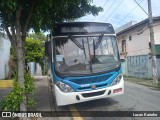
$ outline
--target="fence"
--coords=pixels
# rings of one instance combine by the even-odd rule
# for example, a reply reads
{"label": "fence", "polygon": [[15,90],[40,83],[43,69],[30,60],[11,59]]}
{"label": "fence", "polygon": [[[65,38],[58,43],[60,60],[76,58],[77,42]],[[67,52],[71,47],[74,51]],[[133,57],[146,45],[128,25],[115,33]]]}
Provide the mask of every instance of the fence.
{"label": "fence", "polygon": [[149,79],[152,78],[152,72],[151,63],[151,59],[150,55],[140,55],[138,56],[128,56],[126,62],[127,62],[126,66],[127,64],[126,69],[127,69],[126,72],[127,72],[126,74],[127,76],[131,76],[141,78],[145,78]]}

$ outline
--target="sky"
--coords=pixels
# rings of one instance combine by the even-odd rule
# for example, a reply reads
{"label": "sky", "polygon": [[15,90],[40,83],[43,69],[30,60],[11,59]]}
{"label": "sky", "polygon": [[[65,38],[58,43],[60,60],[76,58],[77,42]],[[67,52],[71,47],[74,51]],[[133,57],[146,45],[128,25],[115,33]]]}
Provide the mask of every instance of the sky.
{"label": "sky", "polygon": [[[93,5],[100,6],[103,8],[103,11],[99,13],[99,15],[98,16],[88,15],[77,20],[80,21],[85,21],[100,22],[104,22],[111,23],[115,29],[131,21],[135,21],[139,22],[147,18],[148,16],[137,4],[134,0],[93,0]],[[160,0],[151,0],[152,10],[152,15],[155,16],[160,16]],[[148,13],[148,0],[136,0],[147,13]]]}

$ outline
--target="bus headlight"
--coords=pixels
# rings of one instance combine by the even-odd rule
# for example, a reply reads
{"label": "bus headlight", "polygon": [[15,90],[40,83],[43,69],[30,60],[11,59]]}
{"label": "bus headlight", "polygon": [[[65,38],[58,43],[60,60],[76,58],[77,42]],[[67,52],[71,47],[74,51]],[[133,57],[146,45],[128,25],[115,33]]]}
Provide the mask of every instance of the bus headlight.
{"label": "bus headlight", "polygon": [[122,74],[119,74],[112,83],[111,87],[112,86],[119,84],[121,80],[122,76]]}
{"label": "bus headlight", "polygon": [[64,83],[57,81],[59,82],[56,82],[57,87],[63,92],[74,92],[74,90],[68,85]]}

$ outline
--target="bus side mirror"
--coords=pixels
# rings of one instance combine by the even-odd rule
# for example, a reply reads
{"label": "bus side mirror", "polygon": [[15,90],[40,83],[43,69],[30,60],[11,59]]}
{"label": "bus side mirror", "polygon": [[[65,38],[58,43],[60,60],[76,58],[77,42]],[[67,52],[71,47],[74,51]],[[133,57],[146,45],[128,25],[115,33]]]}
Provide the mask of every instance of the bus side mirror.
{"label": "bus side mirror", "polygon": [[49,41],[45,42],[45,55],[48,56],[49,56]]}

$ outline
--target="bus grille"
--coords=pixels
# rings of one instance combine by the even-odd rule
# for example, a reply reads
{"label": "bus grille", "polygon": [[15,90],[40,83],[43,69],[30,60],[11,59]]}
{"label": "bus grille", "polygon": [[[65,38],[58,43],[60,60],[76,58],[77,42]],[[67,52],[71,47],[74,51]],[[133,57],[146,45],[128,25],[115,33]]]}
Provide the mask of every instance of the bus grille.
{"label": "bus grille", "polygon": [[[96,85],[96,88],[105,87],[109,84],[102,84],[100,85]],[[77,89],[82,90],[92,89],[90,85],[89,87],[85,87],[79,88]]]}
{"label": "bus grille", "polygon": [[96,92],[88,93],[83,93],[82,95],[84,98],[96,96],[103,95],[105,92],[105,90]]}
{"label": "bus grille", "polygon": [[113,75],[111,74],[107,75],[99,76],[84,78],[83,77],[76,79],[71,79],[70,81],[77,84],[87,84],[92,83],[101,82],[105,81]]}

